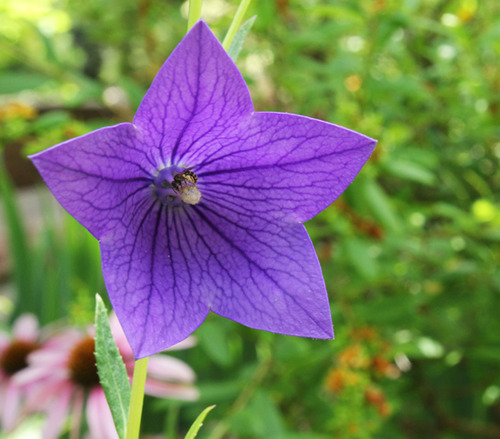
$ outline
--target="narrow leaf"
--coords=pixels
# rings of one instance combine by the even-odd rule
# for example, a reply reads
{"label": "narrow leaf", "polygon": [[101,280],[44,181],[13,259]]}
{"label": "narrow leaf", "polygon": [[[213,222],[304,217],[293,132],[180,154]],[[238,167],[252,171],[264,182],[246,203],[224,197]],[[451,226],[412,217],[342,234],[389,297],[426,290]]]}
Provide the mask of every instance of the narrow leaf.
{"label": "narrow leaf", "polygon": [[0,204],[3,209],[4,225],[7,231],[6,235],[9,240],[9,248],[12,259],[13,273],[17,289],[17,297],[23,300],[17,299],[16,303],[15,316],[25,312],[29,312],[36,313],[38,309],[38,303],[33,286],[32,277],[32,263],[30,255],[30,251],[20,210],[16,202],[14,190],[1,157],[0,158]]}
{"label": "narrow leaf", "polygon": [[390,199],[387,195],[384,190],[375,180],[365,179],[360,182],[364,195],[366,204],[370,209],[377,220],[384,226],[386,230],[395,234],[400,234],[404,231],[399,216],[397,215]]}
{"label": "narrow leaf", "polygon": [[122,439],[125,437],[126,432],[127,418],[129,409],[131,392],[129,378],[123,360],[114,340],[109,324],[107,311],[101,298],[97,293],[96,300],[95,325],[96,329],[95,353],[100,381],[105,393],[106,398],[110,408],[118,435]]}
{"label": "narrow leaf", "polygon": [[255,14],[254,16],[247,20],[240,28],[237,32],[227,51],[227,52],[235,63],[241,50],[243,46],[243,44],[257,17]]}
{"label": "narrow leaf", "polygon": [[404,160],[392,160],[386,163],[384,167],[388,172],[395,176],[405,179],[413,181],[426,185],[433,185],[435,182],[435,175],[429,170],[419,164]]}
{"label": "narrow leaf", "polygon": [[198,432],[203,424],[203,422],[208,413],[216,406],[214,405],[208,407],[199,415],[190,428],[185,437],[185,439],[194,439],[197,435]]}
{"label": "narrow leaf", "polygon": [[252,0],[241,0],[241,1],[232,21],[227,33],[222,43],[223,47],[227,51],[232,42],[249,5]]}
{"label": "narrow leaf", "polygon": [[22,91],[39,87],[49,82],[49,78],[43,74],[19,71],[5,70],[0,75],[0,94],[14,94]]}

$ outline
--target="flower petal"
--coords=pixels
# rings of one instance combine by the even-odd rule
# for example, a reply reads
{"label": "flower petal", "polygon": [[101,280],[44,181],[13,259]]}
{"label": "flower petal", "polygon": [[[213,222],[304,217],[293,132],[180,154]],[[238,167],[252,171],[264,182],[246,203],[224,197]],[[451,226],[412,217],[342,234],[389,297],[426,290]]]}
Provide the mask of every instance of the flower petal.
{"label": "flower petal", "polygon": [[329,305],[321,269],[313,246],[303,225],[294,223],[282,223],[272,222],[243,207],[227,207],[221,204],[216,207],[201,203],[186,211],[186,217],[180,227],[187,242],[183,246],[186,258],[196,260],[198,270],[203,273],[203,281],[207,289],[203,297],[213,312],[253,328],[284,334],[320,338],[333,338],[333,330]]}
{"label": "flower petal", "polygon": [[9,345],[11,341],[11,337],[7,334],[2,331],[0,331],[0,355],[4,348],[5,348]]}
{"label": "flower petal", "polygon": [[183,339],[201,324],[210,308],[215,312],[251,327],[285,334],[324,338],[333,338],[330,310],[320,267],[313,247],[303,226],[299,224],[270,222],[247,209],[201,203],[197,206],[187,206],[183,209],[171,209],[155,204],[141,217],[135,218],[125,231],[117,230],[111,240],[101,243],[103,269],[111,300],[136,356],[140,358],[160,351]]}
{"label": "flower petal", "polygon": [[47,419],[42,434],[42,439],[57,439],[62,431],[65,421],[70,409],[70,401],[72,394],[72,387],[67,387],[60,390],[57,397],[47,411]]}
{"label": "flower petal", "polygon": [[161,398],[180,399],[178,400],[192,401],[199,398],[199,391],[194,387],[186,384],[170,383],[152,379],[147,379],[145,386],[145,393],[149,395]]}
{"label": "flower petal", "polygon": [[73,385],[66,380],[47,378],[47,377],[41,381],[33,383],[29,386],[23,386],[23,388],[26,398],[23,409],[25,413],[39,412],[46,409],[52,402],[58,398],[61,392],[65,392],[68,389],[73,389]]}
{"label": "flower petal", "polygon": [[8,403],[3,406],[1,413],[0,411],[1,420],[0,424],[5,432],[11,431],[16,425],[19,419],[19,414],[21,402],[21,390],[12,380],[7,383],[5,390],[1,395]]}
{"label": "flower petal", "polygon": [[253,107],[247,87],[240,73],[215,36],[206,24],[200,20],[191,30],[172,53],[158,73],[142,102],[133,122],[145,132],[150,145],[161,149],[163,165],[173,164],[191,164],[199,162],[213,153],[213,147],[218,144],[220,138],[232,137],[241,122],[240,118],[251,115]]}
{"label": "flower petal", "polygon": [[181,350],[182,350],[190,348],[197,345],[197,338],[193,336],[191,336],[174,345],[167,349],[170,351]]}
{"label": "flower petal", "polygon": [[107,402],[103,391],[100,386],[97,386],[90,391],[87,403],[86,413],[87,421],[92,439],[118,439],[119,437],[117,433],[109,406]]}
{"label": "flower petal", "polygon": [[192,369],[185,363],[179,359],[164,355],[157,355],[151,357],[148,363],[148,376],[161,380],[177,382],[183,382],[190,383],[194,381],[195,375]]}
{"label": "flower petal", "polygon": [[37,318],[32,314],[22,314],[15,322],[13,328],[13,333],[15,338],[23,340],[32,341],[36,341],[38,337],[39,333],[39,327]]}
{"label": "flower petal", "polygon": [[214,154],[197,167],[198,187],[205,201],[213,200],[250,208],[259,214],[304,223],[332,203],[351,183],[372,152],[376,141],[358,133],[336,125],[302,116],[279,113],[254,113],[247,126],[241,126],[240,142],[235,142]]}
{"label": "flower petal", "polygon": [[125,123],[101,129],[55,146],[30,157],[52,192],[64,208],[96,237],[101,238],[106,231],[117,227],[126,215],[133,215],[138,204],[145,198],[152,197],[151,180],[156,170],[152,160],[147,153],[138,148],[140,134],[134,125]]}
{"label": "flower petal", "polygon": [[178,209],[168,209],[163,205],[152,201],[145,211],[134,217],[123,227],[115,229],[113,234],[101,242],[101,248],[104,277],[111,302],[136,358],[141,358],[161,351],[183,340],[200,325],[208,313],[208,307],[198,298],[205,287],[201,283],[200,274],[193,273],[182,259],[181,242],[174,230],[174,216]]}

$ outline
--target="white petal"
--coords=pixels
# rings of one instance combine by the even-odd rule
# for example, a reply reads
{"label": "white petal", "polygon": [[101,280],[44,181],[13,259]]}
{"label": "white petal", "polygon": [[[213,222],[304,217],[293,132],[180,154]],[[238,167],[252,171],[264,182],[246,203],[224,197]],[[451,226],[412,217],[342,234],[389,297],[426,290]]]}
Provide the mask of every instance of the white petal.
{"label": "white petal", "polygon": [[175,358],[163,355],[157,355],[150,358],[148,366],[148,374],[154,378],[161,380],[179,382],[185,382],[190,383],[194,381],[195,375],[192,369],[187,364],[180,360]]}

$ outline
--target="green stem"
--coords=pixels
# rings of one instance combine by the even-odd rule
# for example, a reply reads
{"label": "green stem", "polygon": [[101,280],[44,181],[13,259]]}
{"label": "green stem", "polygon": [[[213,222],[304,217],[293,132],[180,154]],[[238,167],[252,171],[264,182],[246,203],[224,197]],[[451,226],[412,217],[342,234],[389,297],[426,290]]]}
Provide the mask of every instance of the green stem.
{"label": "green stem", "polygon": [[180,405],[176,402],[172,402],[169,406],[168,410],[167,423],[165,430],[166,430],[166,439],[176,439],[176,432],[179,415],[180,409]]}
{"label": "green stem", "polygon": [[143,405],[145,384],[146,380],[148,357],[135,361],[132,385],[127,427],[126,439],[138,439],[140,430],[141,418]]}
{"label": "green stem", "polygon": [[224,39],[222,44],[225,50],[227,51],[231,44],[244,16],[249,5],[252,0],[241,0],[241,2],[234,17],[229,29]]}
{"label": "green stem", "polygon": [[189,31],[201,17],[202,0],[189,0],[188,26],[187,29]]}

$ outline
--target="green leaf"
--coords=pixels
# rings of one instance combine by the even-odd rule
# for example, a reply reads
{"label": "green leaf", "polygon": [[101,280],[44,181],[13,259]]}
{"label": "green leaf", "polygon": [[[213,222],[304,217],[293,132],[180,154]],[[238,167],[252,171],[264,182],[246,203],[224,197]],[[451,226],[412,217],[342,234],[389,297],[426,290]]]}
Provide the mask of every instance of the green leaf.
{"label": "green leaf", "polygon": [[18,93],[24,90],[36,88],[49,82],[50,78],[40,73],[36,73],[17,71],[11,71],[0,73],[0,94],[11,94]]}
{"label": "green leaf", "polygon": [[387,162],[384,167],[388,172],[397,177],[417,182],[426,185],[433,185],[435,182],[435,175],[430,171],[424,167],[416,163],[404,160],[400,160],[396,159]]}
{"label": "green leaf", "polygon": [[227,52],[235,63],[241,50],[244,42],[256,19],[258,15],[254,15],[243,24],[237,32],[229,48],[228,48]]}
{"label": "green leaf", "polygon": [[118,435],[122,439],[125,437],[131,392],[129,378],[123,360],[114,340],[109,324],[106,308],[100,296],[97,293],[96,298],[95,324],[96,328],[95,353],[99,377],[107,399],[113,418]]}
{"label": "green leaf", "polygon": [[359,274],[366,279],[371,281],[375,279],[379,270],[376,262],[370,254],[370,244],[363,240],[353,237],[348,238],[350,239],[346,239],[344,244],[346,249],[346,254],[348,259]]}
{"label": "green leaf", "polygon": [[321,434],[317,434],[309,432],[287,432],[276,438],[279,439],[329,439],[332,437],[330,436]]}
{"label": "green leaf", "polygon": [[375,180],[369,179],[364,179],[359,182],[360,188],[364,196],[366,204],[376,219],[383,225],[386,230],[395,234],[402,234],[403,228],[400,219],[393,208],[392,201],[387,195],[384,190]]}
{"label": "green leaf", "polygon": [[220,365],[225,366],[229,366],[232,361],[232,357],[230,349],[229,350],[228,335],[222,325],[214,324],[215,323],[210,321],[205,324],[199,332],[198,337],[200,344],[211,359]]}
{"label": "green leaf", "polygon": [[208,407],[199,415],[190,428],[185,437],[185,439],[193,439],[196,437],[198,432],[203,424],[203,422],[208,413],[216,406],[214,405]]}
{"label": "green leaf", "polygon": [[9,238],[9,249],[12,256],[13,269],[13,273],[18,295],[22,300],[17,299],[14,317],[24,312],[29,312],[36,313],[38,309],[38,298],[37,291],[34,287],[32,276],[32,260],[27,238],[25,231],[24,224],[15,196],[15,191],[10,180],[7,170],[3,163],[3,159],[0,155],[0,203],[3,208],[4,224],[7,230],[6,236]]}

